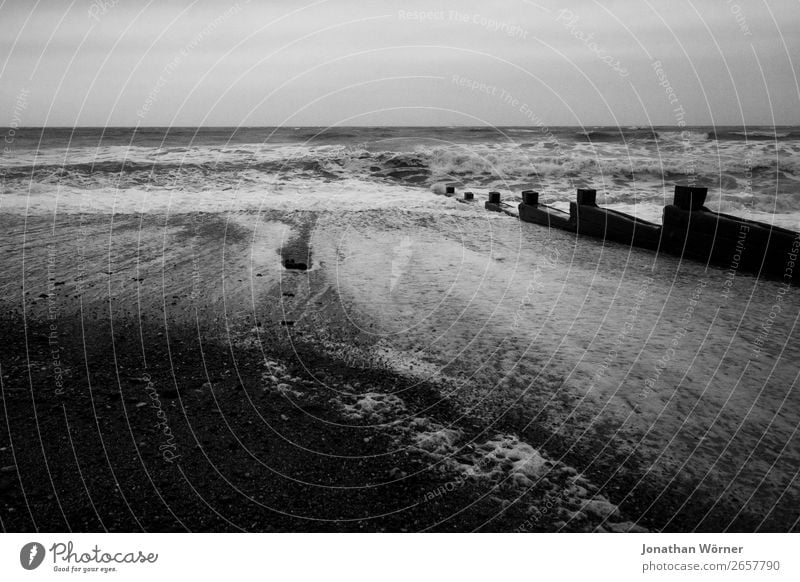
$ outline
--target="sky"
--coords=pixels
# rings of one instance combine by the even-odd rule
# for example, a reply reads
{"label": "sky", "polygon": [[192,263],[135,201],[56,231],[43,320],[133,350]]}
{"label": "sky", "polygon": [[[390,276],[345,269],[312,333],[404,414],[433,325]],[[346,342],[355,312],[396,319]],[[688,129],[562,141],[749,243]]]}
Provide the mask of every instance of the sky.
{"label": "sky", "polygon": [[800,3],[796,0],[654,0],[500,1],[274,0],[161,0],[152,2],[127,0],[0,0],[0,126],[113,126],[548,125],[800,125]]}

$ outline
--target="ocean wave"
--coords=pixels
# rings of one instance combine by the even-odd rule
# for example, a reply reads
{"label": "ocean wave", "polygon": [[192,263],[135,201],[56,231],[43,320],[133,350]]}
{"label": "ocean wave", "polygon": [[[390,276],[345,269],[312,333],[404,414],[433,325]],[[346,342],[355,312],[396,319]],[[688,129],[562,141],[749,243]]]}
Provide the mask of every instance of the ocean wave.
{"label": "ocean wave", "polygon": [[768,130],[763,129],[761,130],[752,130],[718,131],[715,138],[720,141],[726,140],[733,141],[787,141],[800,139],[800,132],[787,130],[781,131],[776,129]]}
{"label": "ocean wave", "polygon": [[614,129],[605,128],[603,129],[593,129],[580,132],[575,135],[580,140],[598,143],[625,143],[637,140],[647,140],[651,141],[657,139],[658,133],[654,128],[638,127],[631,127],[627,128],[622,127]]}
{"label": "ocean wave", "polygon": [[640,142],[649,142],[660,143],[665,145],[678,144],[684,145],[688,143],[697,144],[717,140],[717,134],[714,130],[700,129],[662,129],[637,127],[633,128],[610,128],[596,129],[578,132],[574,136],[577,141],[598,144],[628,144]]}
{"label": "ocean wave", "polygon": [[147,183],[193,188],[205,182],[215,185],[226,182],[279,179],[283,180],[319,177],[331,180],[358,178],[427,186],[446,179],[466,184],[484,185],[504,181],[515,182],[554,177],[570,178],[591,181],[593,177],[606,177],[630,180],[645,178],[661,178],[666,181],[680,180],[692,166],[693,174],[717,181],[726,189],[738,188],[741,182],[752,182],[775,178],[800,179],[800,161],[793,155],[776,156],[774,151],[765,150],[718,152],[711,150],[693,152],[681,147],[674,150],[628,149],[618,145],[604,149],[550,148],[546,142],[530,142],[528,146],[493,144],[478,146],[418,146],[410,151],[370,151],[362,147],[288,147],[261,151],[238,148],[208,152],[160,152],[147,159],[107,159],[108,154],[100,159],[87,161],[85,154],[70,163],[38,163],[0,168],[0,177],[5,181],[58,183],[85,186],[93,183],[123,187]]}
{"label": "ocean wave", "polygon": [[663,142],[679,142],[683,143],[700,142],[704,142],[716,139],[716,133],[713,131],[704,131],[690,130],[676,130],[672,131],[662,130],[656,132],[656,139]]}

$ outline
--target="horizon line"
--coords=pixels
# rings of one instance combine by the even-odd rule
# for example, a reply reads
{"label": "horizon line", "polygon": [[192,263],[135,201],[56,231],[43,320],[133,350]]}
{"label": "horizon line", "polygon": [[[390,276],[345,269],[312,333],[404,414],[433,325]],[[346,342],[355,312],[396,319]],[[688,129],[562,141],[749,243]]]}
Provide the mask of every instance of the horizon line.
{"label": "horizon line", "polygon": [[800,123],[796,124],[784,124],[754,123],[750,124],[692,124],[678,125],[662,124],[644,125],[634,124],[600,125],[593,124],[577,125],[442,125],[291,125],[77,125],[73,126],[61,125],[1,126],[0,127],[18,130],[42,129],[190,129],[318,129],[322,128],[329,129],[355,128],[360,129],[392,129],[437,128],[456,129],[461,128],[498,129],[511,128],[540,129],[547,127],[552,128],[605,128],[628,129],[667,128],[675,129],[690,128],[754,127],[787,128],[800,127]]}

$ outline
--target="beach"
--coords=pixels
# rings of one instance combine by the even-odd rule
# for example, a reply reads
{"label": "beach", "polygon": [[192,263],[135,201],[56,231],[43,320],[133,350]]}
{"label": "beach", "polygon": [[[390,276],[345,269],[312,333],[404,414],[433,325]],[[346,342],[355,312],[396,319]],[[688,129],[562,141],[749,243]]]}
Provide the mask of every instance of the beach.
{"label": "beach", "polygon": [[[514,473],[481,478],[458,471],[457,456],[465,465],[478,456],[470,442],[450,450],[448,437],[482,433],[479,421],[463,415],[442,393],[441,383],[398,372],[368,355],[375,341],[369,332],[355,328],[330,275],[311,259],[311,271],[284,270],[281,253],[308,260],[310,234],[318,217],[313,214],[192,214],[173,216],[62,215],[54,222],[46,217],[3,217],[9,241],[4,254],[4,297],[23,296],[19,304],[7,300],[4,318],[3,404],[11,438],[3,450],[4,473],[4,525],[8,530],[145,531],[201,530],[212,531],[373,531],[458,530],[467,527],[506,530],[529,520],[527,507],[505,509],[525,490],[503,485]],[[552,480],[580,493],[574,471],[554,462]],[[539,527],[549,529],[564,518],[551,511]],[[542,500],[541,484],[530,495]],[[17,273],[25,265],[24,288]]]}
{"label": "beach", "polygon": [[[70,151],[71,164],[59,173],[27,163],[43,154],[20,152],[16,170],[6,168],[2,205],[2,406],[8,429],[0,450],[3,528],[14,531],[796,531],[800,450],[797,432],[797,319],[800,309],[796,288],[741,273],[544,228],[482,209],[490,179],[458,185],[478,193],[473,205],[442,195],[444,178],[408,163],[362,176],[352,166],[298,163],[285,151],[301,145],[281,143],[285,171],[251,162],[230,169],[225,163],[254,149],[244,144],[217,146],[209,162],[208,146],[138,144],[139,150]],[[373,146],[349,149],[347,164],[375,164]],[[527,182],[499,175],[512,206]],[[796,217],[787,209],[775,222],[792,227]],[[575,194],[555,182],[564,202]],[[62,156],[61,143],[44,155]]]}

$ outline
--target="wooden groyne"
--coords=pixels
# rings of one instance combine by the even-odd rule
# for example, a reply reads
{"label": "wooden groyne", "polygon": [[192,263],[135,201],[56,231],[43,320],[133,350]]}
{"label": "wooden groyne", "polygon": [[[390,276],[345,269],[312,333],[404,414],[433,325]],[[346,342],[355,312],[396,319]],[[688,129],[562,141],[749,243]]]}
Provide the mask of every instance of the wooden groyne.
{"label": "wooden groyne", "polygon": [[791,280],[800,244],[800,233],[779,227],[726,214],[713,212],[704,207],[707,192],[706,188],[676,186],[673,203],[664,207],[663,222],[663,249],[671,254],[725,267],[735,264],[742,270],[774,276],[784,277],[787,271]]}
{"label": "wooden groyne", "polygon": [[[712,211],[705,207],[707,188],[676,185],[672,204],[665,206],[661,226],[624,213],[598,206],[596,202],[596,189],[578,189],[575,201],[570,203],[570,213],[539,203],[539,194],[531,190],[522,191],[522,202],[518,206],[520,220],[581,235],[668,254],[726,268],[732,268],[790,282],[799,280],[794,274],[796,261],[800,255],[800,233],[772,225]],[[489,199],[485,204],[487,210],[515,215],[505,208],[498,192],[490,192]],[[800,273],[800,262],[796,270]]]}
{"label": "wooden groyne", "polygon": [[617,242],[621,244],[655,250],[659,247],[662,231],[659,225],[633,217],[624,213],[599,207],[596,203],[596,191],[592,189],[578,189],[576,202],[570,203],[570,220],[575,224],[575,231],[580,234]]}
{"label": "wooden groyne", "polygon": [[484,205],[486,209],[494,212],[504,213],[517,219],[517,214],[508,209],[511,207],[506,203],[502,202],[500,193],[495,191],[490,191],[488,200],[487,200]]}
{"label": "wooden groyne", "polygon": [[524,221],[542,225],[552,228],[557,228],[575,233],[575,222],[571,220],[571,214],[543,204],[539,203],[539,192],[527,190],[522,192],[523,202],[519,206],[519,218]]}

